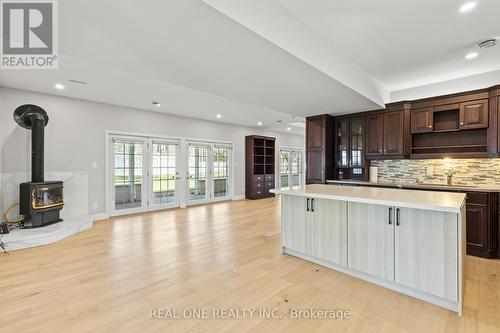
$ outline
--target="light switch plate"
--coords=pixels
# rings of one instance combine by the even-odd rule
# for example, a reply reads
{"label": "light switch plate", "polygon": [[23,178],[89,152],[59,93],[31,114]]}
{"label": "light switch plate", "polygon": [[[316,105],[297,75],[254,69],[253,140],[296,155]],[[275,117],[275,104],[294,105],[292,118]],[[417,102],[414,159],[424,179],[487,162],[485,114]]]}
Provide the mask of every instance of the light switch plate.
{"label": "light switch plate", "polygon": [[426,173],[427,177],[432,177],[433,175],[433,167],[427,167],[426,169]]}

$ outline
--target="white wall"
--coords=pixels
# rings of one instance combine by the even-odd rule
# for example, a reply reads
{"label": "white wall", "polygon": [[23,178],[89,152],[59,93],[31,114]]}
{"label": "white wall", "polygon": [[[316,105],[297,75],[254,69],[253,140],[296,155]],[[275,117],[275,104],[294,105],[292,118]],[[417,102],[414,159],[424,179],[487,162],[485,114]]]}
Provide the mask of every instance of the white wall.
{"label": "white wall", "polygon": [[500,84],[500,69],[499,71],[495,71],[446,81],[407,89],[393,92],[391,94],[391,102],[394,102],[406,100],[411,100],[436,96],[461,92],[478,89],[487,88],[495,85]]}
{"label": "white wall", "polygon": [[[2,168],[3,162],[2,164],[3,149],[3,145],[5,133],[6,132],[5,127],[6,120],[4,119],[3,104],[3,90],[0,86],[0,184],[2,184]],[[3,196],[4,196],[2,187],[1,189],[0,187],[0,214],[4,211],[3,202]],[[3,216],[1,215],[0,220],[1,221],[3,220]]]}
{"label": "white wall", "polygon": [[[45,167],[46,172],[87,172],[89,176],[89,214],[103,213],[106,209],[105,180],[105,130],[112,130],[168,136],[209,139],[234,142],[235,167],[235,195],[244,195],[244,136],[254,134],[261,134],[276,137],[278,146],[304,148],[304,136],[265,131],[213,122],[169,115],[157,112],[146,111],[87,101],[2,87],[0,87],[0,98],[1,148],[1,173],[18,173],[30,171],[30,132],[18,126],[12,118],[13,110],[23,104],[37,104],[46,110],[50,119],[46,128]],[[97,169],[92,168],[92,161],[97,162]],[[92,208],[93,201],[98,204],[97,210]]]}

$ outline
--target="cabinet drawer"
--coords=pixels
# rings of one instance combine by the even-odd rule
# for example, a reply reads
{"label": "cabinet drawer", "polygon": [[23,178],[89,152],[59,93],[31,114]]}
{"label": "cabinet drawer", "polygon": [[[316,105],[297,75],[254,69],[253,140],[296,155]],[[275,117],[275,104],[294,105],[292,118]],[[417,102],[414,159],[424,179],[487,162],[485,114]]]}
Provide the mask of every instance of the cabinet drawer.
{"label": "cabinet drawer", "polygon": [[274,182],[265,182],[265,188],[268,189],[273,189],[274,187]]}
{"label": "cabinet drawer", "polygon": [[476,204],[480,204],[487,205],[488,203],[488,193],[482,192],[467,192],[466,195],[467,195],[466,200],[467,203]]}
{"label": "cabinet drawer", "polygon": [[253,177],[253,181],[256,182],[262,182],[264,181],[264,177],[266,176],[263,175],[254,175]]}
{"label": "cabinet drawer", "polygon": [[253,188],[256,189],[264,189],[265,185],[264,187],[264,182],[254,182],[252,185]]}
{"label": "cabinet drawer", "polygon": [[274,175],[272,174],[268,174],[266,175],[265,176],[265,181],[268,182],[274,182]]}

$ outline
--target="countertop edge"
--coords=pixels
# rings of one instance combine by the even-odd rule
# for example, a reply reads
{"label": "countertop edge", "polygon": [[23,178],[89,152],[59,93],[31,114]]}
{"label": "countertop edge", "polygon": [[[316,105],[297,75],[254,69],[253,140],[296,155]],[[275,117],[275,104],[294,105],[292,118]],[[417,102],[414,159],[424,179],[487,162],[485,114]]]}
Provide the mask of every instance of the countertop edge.
{"label": "countertop edge", "polygon": [[345,184],[375,187],[397,188],[404,189],[429,190],[449,191],[472,192],[500,192],[500,188],[496,189],[485,187],[486,188],[476,187],[462,187],[459,185],[454,186],[452,185],[448,186],[448,185],[421,184],[401,183],[388,183],[390,182],[372,183],[367,181],[339,180],[327,180],[326,183],[329,184]]}
{"label": "countertop edge", "polygon": [[450,207],[428,204],[415,204],[407,202],[401,202],[389,200],[367,198],[352,196],[348,196],[336,194],[322,194],[311,192],[307,192],[295,190],[283,190],[273,189],[269,192],[281,195],[290,195],[308,197],[322,199],[328,199],[344,201],[349,201],[363,203],[380,205],[387,206],[397,206],[407,208],[421,209],[428,210],[461,214],[461,208],[465,201],[465,193],[463,201],[459,207]]}

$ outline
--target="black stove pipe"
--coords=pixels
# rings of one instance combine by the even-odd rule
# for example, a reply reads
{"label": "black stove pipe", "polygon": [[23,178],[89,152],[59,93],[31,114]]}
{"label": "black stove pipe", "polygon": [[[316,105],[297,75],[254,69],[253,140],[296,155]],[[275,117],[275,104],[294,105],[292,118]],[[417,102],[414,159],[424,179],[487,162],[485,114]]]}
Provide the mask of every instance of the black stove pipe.
{"label": "black stove pipe", "polygon": [[49,119],[47,113],[40,107],[35,105],[31,105],[23,105],[17,108],[14,112],[14,120],[22,127],[31,130],[31,144],[32,166],[31,168],[32,172],[32,177],[31,181],[34,183],[39,183],[44,182],[44,129],[47,124]]}
{"label": "black stove pipe", "polygon": [[32,141],[31,145],[32,149],[32,182],[44,182],[44,135],[45,121],[42,116],[35,114],[34,113],[31,117],[32,129]]}

